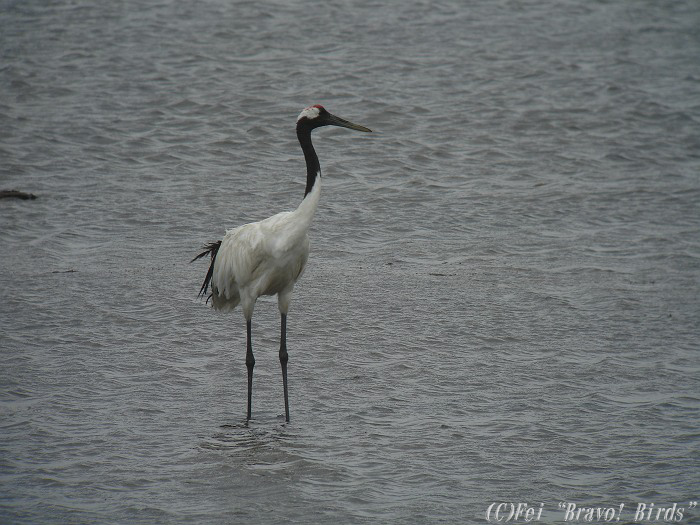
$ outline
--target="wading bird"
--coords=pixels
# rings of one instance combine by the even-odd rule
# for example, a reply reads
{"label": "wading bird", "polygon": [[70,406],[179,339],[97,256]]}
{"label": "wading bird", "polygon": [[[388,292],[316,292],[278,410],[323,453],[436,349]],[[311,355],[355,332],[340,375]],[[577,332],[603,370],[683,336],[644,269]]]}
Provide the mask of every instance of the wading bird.
{"label": "wading bird", "polygon": [[287,374],[286,320],[294,285],[301,275],[308,259],[309,247],[308,231],[319,201],[321,186],[321,173],[319,161],[311,141],[311,133],[315,128],[331,125],[367,132],[371,130],[331,114],[322,105],[314,105],[304,109],[299,115],[296,125],[297,136],[306,161],[307,177],[304,198],[295,211],[280,213],[261,221],[247,224],[227,231],[223,239],[205,246],[205,250],[192,260],[210,255],[211,263],[198,296],[205,296],[211,284],[210,298],[215,309],[227,312],[233,310],[240,302],[246,322],[247,339],[246,362],[248,374],[248,390],[247,419],[251,420],[252,380],[255,361],[252,350],[251,323],[254,308],[257,298],[263,295],[277,295],[281,321],[281,331],[279,356],[282,372],[286,421],[290,421],[289,412]]}

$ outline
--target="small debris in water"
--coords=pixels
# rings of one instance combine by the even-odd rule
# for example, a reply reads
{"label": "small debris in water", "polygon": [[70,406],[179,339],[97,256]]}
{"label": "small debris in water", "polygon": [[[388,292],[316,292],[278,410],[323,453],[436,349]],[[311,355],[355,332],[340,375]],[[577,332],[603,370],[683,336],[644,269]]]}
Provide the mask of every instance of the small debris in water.
{"label": "small debris in water", "polygon": [[22,192],[17,190],[0,190],[0,198],[17,198],[25,200],[31,199],[32,200],[38,198],[34,194]]}

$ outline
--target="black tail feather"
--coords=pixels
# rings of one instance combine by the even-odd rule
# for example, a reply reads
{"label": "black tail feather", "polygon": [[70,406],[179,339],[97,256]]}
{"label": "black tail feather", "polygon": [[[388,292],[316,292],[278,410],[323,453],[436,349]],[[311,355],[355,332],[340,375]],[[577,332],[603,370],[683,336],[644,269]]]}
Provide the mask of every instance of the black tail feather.
{"label": "black tail feather", "polygon": [[[211,263],[204,281],[198,295],[200,297],[206,295],[213,275],[213,271],[216,257],[222,241],[215,241],[204,246],[205,250],[190,261],[193,262],[207,255],[211,255]],[[207,299],[211,297],[211,293]]]}

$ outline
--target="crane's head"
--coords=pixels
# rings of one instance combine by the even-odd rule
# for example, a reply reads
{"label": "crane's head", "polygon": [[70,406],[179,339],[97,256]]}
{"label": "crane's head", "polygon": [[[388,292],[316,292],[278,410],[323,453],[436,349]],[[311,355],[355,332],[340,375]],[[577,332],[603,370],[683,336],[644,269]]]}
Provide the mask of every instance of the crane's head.
{"label": "crane's head", "polygon": [[323,126],[332,125],[370,133],[370,129],[353,123],[329,113],[323,106],[317,104],[305,108],[300,114],[297,120],[297,127],[306,127],[310,130]]}

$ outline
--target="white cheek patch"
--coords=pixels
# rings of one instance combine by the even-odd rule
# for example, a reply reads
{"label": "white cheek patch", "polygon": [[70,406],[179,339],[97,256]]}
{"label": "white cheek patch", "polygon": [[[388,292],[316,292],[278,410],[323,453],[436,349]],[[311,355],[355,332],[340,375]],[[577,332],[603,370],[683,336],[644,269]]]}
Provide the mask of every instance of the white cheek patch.
{"label": "white cheek patch", "polygon": [[298,121],[305,117],[305,118],[310,119],[314,119],[318,117],[320,113],[320,109],[315,106],[311,106],[304,109],[300,114],[297,120]]}

